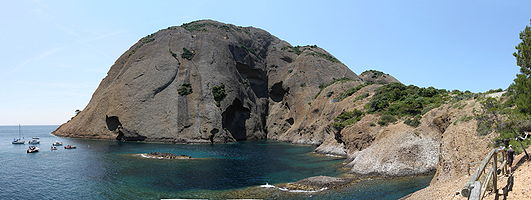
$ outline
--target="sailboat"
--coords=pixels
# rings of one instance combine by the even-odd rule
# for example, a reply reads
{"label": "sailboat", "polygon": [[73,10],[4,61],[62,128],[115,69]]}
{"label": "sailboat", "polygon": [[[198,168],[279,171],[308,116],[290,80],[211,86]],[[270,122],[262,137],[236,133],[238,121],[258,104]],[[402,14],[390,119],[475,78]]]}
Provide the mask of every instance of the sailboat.
{"label": "sailboat", "polygon": [[19,138],[17,138],[12,141],[12,144],[25,144],[25,142],[26,141],[22,140],[21,135],[21,127],[19,124],[19,128],[18,130],[19,134]]}

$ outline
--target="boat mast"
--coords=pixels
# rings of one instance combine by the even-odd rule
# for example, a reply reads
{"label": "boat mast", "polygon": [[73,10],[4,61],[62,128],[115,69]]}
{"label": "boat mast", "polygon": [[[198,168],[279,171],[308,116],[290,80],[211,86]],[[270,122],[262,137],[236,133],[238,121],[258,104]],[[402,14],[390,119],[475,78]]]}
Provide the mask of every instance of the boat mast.
{"label": "boat mast", "polygon": [[21,137],[21,125],[19,123],[19,131],[18,129],[19,135],[19,140]]}

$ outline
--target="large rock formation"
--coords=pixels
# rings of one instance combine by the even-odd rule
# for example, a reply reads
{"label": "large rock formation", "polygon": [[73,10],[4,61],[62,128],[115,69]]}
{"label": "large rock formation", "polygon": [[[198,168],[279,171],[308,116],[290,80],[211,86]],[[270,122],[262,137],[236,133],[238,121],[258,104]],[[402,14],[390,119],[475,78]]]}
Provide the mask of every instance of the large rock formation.
{"label": "large rock formation", "polygon": [[[93,95],[87,107],[77,115],[54,131],[55,135],[73,137],[127,140],[140,140],[182,143],[197,142],[220,143],[244,140],[268,139],[318,145],[316,152],[345,156],[353,173],[362,174],[398,176],[427,173],[437,170],[436,179],[444,179],[441,175],[460,164],[451,161],[462,155],[452,153],[458,129],[469,126],[456,123],[463,117],[461,110],[465,108],[471,113],[475,104],[470,102],[465,106],[445,105],[418,115],[419,119],[417,126],[406,125],[404,116],[388,125],[375,125],[383,113],[368,112],[366,106],[383,85],[399,82],[393,76],[377,71],[367,71],[358,76],[326,51],[316,46],[293,46],[260,29],[248,27],[240,27],[208,20],[203,20],[161,30],[138,41],[116,61]],[[359,120],[340,128],[333,126],[339,114],[354,110],[364,112]]]}
{"label": "large rock formation", "polygon": [[208,20],[202,20],[162,30],[141,39],[120,57],[111,68],[95,92],[86,108],[68,122],[60,126],[53,134],[61,136],[111,139],[177,142],[226,142],[253,139],[265,139],[270,135],[275,135],[287,132],[300,117],[297,112],[306,108],[320,90],[318,86],[340,78],[360,80],[356,74],[324,50],[315,46],[294,47],[283,41],[260,29],[249,27],[240,27]]}

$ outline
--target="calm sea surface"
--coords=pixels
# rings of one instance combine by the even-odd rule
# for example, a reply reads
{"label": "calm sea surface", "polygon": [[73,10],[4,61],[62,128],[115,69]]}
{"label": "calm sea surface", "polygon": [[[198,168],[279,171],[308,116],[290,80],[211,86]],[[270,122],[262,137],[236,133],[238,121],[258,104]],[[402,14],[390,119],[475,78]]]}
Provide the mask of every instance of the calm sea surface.
{"label": "calm sea surface", "polygon": [[[269,188],[259,189],[259,185],[291,182],[312,176],[322,175],[335,176],[345,172],[341,167],[342,160],[311,153],[314,147],[274,142],[251,142],[209,145],[205,144],[195,145],[137,143],[123,143],[115,141],[88,140],[56,137],[50,134],[57,126],[22,126],[22,132],[27,142],[30,137],[41,137],[40,152],[32,154],[26,154],[27,145],[14,145],[10,143],[18,134],[18,126],[0,126],[0,199],[149,199],[172,198],[208,198],[212,199],[227,198],[231,195],[270,199],[396,199],[427,186],[431,177],[421,177],[402,179],[364,181],[344,189],[319,193],[308,193],[294,194]],[[196,160],[158,160],[141,158],[132,154],[153,152],[154,151],[189,155],[195,158],[205,158]],[[62,147],[55,151],[50,150],[51,144],[57,140],[67,144],[77,145],[77,149],[67,150]],[[252,189],[253,193],[244,193]]]}

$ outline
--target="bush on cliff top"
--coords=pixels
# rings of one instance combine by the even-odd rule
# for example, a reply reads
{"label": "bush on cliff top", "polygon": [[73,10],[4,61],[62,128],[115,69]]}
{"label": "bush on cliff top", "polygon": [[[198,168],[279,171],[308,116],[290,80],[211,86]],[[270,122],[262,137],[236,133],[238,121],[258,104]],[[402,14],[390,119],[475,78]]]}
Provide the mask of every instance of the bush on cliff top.
{"label": "bush on cliff top", "polygon": [[363,112],[356,109],[353,109],[355,110],[344,112],[343,112],[334,119],[335,122],[332,125],[334,128],[340,131],[347,126],[353,124],[358,121],[362,118],[364,114]]}
{"label": "bush on cliff top", "polygon": [[378,88],[375,94],[371,100],[367,105],[368,112],[373,113],[382,113],[390,115],[403,116],[413,116],[425,113],[426,112],[441,105],[447,100],[448,92],[445,90],[436,89],[432,87],[425,88],[421,88],[412,85],[406,86],[400,83],[391,83]]}

